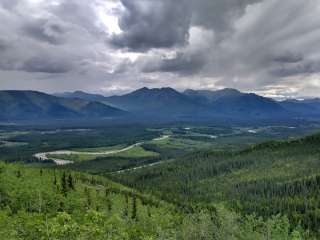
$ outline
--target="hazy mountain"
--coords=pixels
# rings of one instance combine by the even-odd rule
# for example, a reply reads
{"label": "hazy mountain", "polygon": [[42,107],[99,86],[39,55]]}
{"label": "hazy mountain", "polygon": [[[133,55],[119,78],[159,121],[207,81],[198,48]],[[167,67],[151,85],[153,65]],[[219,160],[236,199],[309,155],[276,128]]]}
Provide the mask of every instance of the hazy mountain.
{"label": "hazy mountain", "polygon": [[5,120],[43,119],[71,118],[88,117],[113,117],[123,115],[125,112],[121,110],[108,106],[99,102],[92,102],[80,99],[71,99],[61,98],[43,93],[34,91],[0,91],[0,119]]}
{"label": "hazy mountain", "polygon": [[128,111],[142,114],[172,117],[173,116],[198,115],[196,114],[200,113],[205,113],[207,109],[203,105],[196,102],[187,96],[171,88],[158,88],[152,89],[146,88],[142,88],[135,91],[125,95],[108,97],[106,98],[107,102],[117,107]]}
{"label": "hazy mountain", "polygon": [[252,93],[243,93],[235,89],[228,89],[224,89],[215,91],[201,90],[198,91],[194,90],[187,90],[183,93],[185,94],[195,101],[210,106],[211,111],[215,112],[215,113],[233,118],[245,118],[249,117],[256,118],[276,118],[291,117],[292,113],[286,109],[282,107],[279,103],[272,99],[263,97]]}
{"label": "hazy mountain", "polygon": [[105,96],[98,94],[87,93],[82,91],[76,91],[72,92],[66,92],[53,94],[58,97],[71,98],[75,99],[76,98],[85,100],[90,101],[96,101],[101,102],[105,101]]}
{"label": "hazy mountain", "polygon": [[298,100],[294,99],[290,99],[280,102],[280,104],[281,106],[289,111],[293,112],[298,115],[304,117],[320,117],[320,99],[316,98],[314,99]]}
{"label": "hazy mountain", "polygon": [[223,97],[236,97],[244,95],[244,94],[239,91],[235,89],[227,88],[224,89],[215,91],[205,90],[195,90],[189,89],[183,92],[184,94],[197,101],[208,104],[209,103],[211,103]]}

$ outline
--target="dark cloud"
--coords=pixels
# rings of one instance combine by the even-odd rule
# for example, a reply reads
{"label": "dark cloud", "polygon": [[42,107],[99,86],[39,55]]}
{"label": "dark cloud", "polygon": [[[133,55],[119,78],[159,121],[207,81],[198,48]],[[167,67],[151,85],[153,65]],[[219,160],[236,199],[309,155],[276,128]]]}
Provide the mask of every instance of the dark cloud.
{"label": "dark cloud", "polygon": [[296,64],[291,64],[284,66],[280,67],[276,67],[276,68],[270,71],[271,75],[278,77],[287,77],[299,75],[308,74],[320,73],[320,62],[316,62],[309,61],[305,62]]}
{"label": "dark cloud", "polygon": [[145,64],[141,71],[143,71],[147,73],[154,72],[167,72],[178,73],[184,75],[196,74],[197,73],[201,70],[206,63],[205,58],[201,53],[194,54],[192,55],[186,55],[185,53],[181,52],[174,57],[175,58],[163,59]]}
{"label": "dark cloud", "polygon": [[275,58],[271,59],[276,62],[285,63],[295,63],[299,62],[303,60],[303,55],[298,53],[288,52],[283,54],[273,57]]}
{"label": "dark cloud", "polygon": [[13,71],[22,71],[32,73],[48,73],[52,74],[61,73],[66,73],[72,70],[74,66],[73,65],[71,59],[53,58],[50,56],[40,55],[38,56],[29,58],[25,60],[17,61],[16,59],[10,58],[1,59],[0,62],[0,70]]}
{"label": "dark cloud", "polygon": [[35,72],[50,73],[54,74],[55,73],[64,73],[68,72],[72,69],[72,65],[69,62],[62,59],[53,59],[42,57],[36,57],[29,59],[23,63],[20,70],[23,70],[27,72]]}
{"label": "dark cloud", "polygon": [[60,0],[58,5],[49,5],[48,10],[56,16],[61,21],[72,25],[75,27],[80,28],[92,34],[96,35],[100,34],[100,29],[96,26],[97,16],[94,8],[95,0],[90,1],[82,0]]}
{"label": "dark cloud", "polygon": [[234,21],[244,13],[247,5],[258,2],[262,0],[241,0],[237,1],[233,0],[181,0],[177,1],[165,0],[160,1],[156,0],[120,0],[125,9],[119,20],[119,25],[123,32],[112,36],[111,43],[117,47],[123,48],[127,48],[134,51],[143,51],[152,48],[167,48],[185,44],[188,39],[188,32],[191,26],[199,26],[214,30],[217,36],[224,36],[232,29]]}
{"label": "dark cloud", "polygon": [[21,0],[1,0],[0,2],[0,6],[1,6],[6,9],[11,9],[15,7],[19,2]]}
{"label": "dark cloud", "polygon": [[125,10],[120,19],[119,20],[119,25],[123,32],[112,36],[111,42],[114,46],[122,48],[128,48],[134,51],[136,50],[141,51],[147,50],[151,48],[168,48],[176,46],[183,45],[187,42],[189,29],[191,12],[188,4],[186,0],[175,1],[167,0],[157,1],[159,0],[138,0],[134,1],[130,0],[121,0]]}
{"label": "dark cloud", "polygon": [[22,30],[24,34],[29,36],[37,40],[44,41],[51,44],[62,44],[63,42],[63,35],[67,30],[63,25],[57,22],[55,22],[49,19],[34,19],[28,23],[26,23],[22,26]]}
{"label": "dark cloud", "polygon": [[218,35],[222,34],[223,35],[232,29],[234,21],[235,21],[245,13],[246,7],[250,4],[257,3],[263,0],[189,0],[192,8],[192,24],[195,25],[202,26],[208,29],[213,29]]}
{"label": "dark cloud", "polygon": [[3,39],[0,38],[0,52],[3,51],[7,50],[10,46],[10,44],[7,40]]}

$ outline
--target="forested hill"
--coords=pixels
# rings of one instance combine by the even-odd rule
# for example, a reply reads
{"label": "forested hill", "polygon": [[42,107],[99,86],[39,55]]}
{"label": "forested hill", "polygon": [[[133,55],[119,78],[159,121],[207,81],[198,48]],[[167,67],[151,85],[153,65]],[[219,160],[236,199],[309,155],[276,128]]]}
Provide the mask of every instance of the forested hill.
{"label": "forested hill", "polygon": [[163,239],[168,240],[179,240],[212,239],[216,240],[237,239],[286,239],[290,240],[309,239],[308,234],[301,230],[295,229],[290,226],[286,217],[277,216],[266,221],[253,216],[242,216],[228,211],[220,207],[212,207],[208,209],[195,209],[187,211],[179,206],[160,201],[155,198],[127,188],[104,178],[60,169],[49,169],[33,168],[20,165],[8,165],[0,162],[0,239],[16,240],[20,239],[27,240],[47,239],[58,240],[155,240]]}
{"label": "forested hill", "polygon": [[296,226],[300,224],[305,228],[319,233],[318,225],[320,221],[319,209],[320,205],[320,134],[289,141],[273,141],[253,146],[245,150],[234,152],[215,151],[199,152],[159,165],[115,175],[113,177],[128,185],[143,189],[176,203],[186,202],[193,204],[200,202],[205,205],[220,202],[239,212],[246,214],[254,213],[261,216],[268,217],[278,214],[283,214],[288,216],[292,224]]}

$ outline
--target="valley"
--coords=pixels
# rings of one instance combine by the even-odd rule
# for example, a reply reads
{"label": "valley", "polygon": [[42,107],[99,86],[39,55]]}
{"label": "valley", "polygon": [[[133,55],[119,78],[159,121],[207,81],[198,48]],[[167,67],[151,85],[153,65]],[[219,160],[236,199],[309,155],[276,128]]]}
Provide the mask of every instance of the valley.
{"label": "valley", "polygon": [[[237,239],[249,239],[254,236],[261,240],[271,234],[272,239],[316,239],[319,235],[317,230],[318,214],[319,153],[320,146],[319,135],[320,123],[313,121],[282,123],[257,124],[253,125],[188,122],[158,123],[116,123],[105,122],[90,124],[81,121],[71,126],[62,124],[58,122],[41,126],[32,124],[2,125],[0,131],[1,141],[12,143],[0,145],[0,158],[3,162],[0,172],[0,226],[10,223],[12,227],[0,232],[16,237],[38,236],[42,234],[32,231],[28,226],[19,226],[29,232],[24,235],[16,231],[18,227],[15,222],[23,217],[25,224],[32,224],[46,236],[68,236],[68,239],[78,239],[77,235],[95,234],[104,240],[107,233],[111,239],[132,239],[132,235],[139,239],[162,239],[194,239],[200,234],[205,234],[203,239],[228,239],[237,234]],[[55,232],[54,227],[61,231],[61,223],[69,228],[64,232]],[[228,224],[236,227],[230,233]],[[27,190],[26,184],[36,190]],[[109,229],[112,225],[115,229],[112,234]],[[21,209],[29,214],[22,216]],[[279,225],[284,226],[277,230],[275,226]],[[92,232],[94,228],[98,228],[99,232]],[[223,227],[215,221],[223,223]],[[9,206],[11,213],[6,210]],[[125,232],[129,238],[124,237]]]}

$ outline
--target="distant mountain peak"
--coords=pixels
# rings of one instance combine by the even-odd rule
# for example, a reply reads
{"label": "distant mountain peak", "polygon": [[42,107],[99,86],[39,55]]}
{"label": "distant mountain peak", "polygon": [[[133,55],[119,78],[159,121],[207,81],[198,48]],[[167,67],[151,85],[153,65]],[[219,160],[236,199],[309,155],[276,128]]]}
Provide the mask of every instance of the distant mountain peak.
{"label": "distant mountain peak", "polygon": [[136,90],[133,92],[144,91],[175,91],[176,93],[176,90],[170,87],[154,88],[143,87],[141,88]]}
{"label": "distant mountain peak", "polygon": [[136,90],[133,92],[143,91],[147,91],[151,90],[147,87],[143,87],[141,88]]}
{"label": "distant mountain peak", "polygon": [[221,92],[230,93],[241,94],[243,93],[238,90],[233,88],[225,88],[223,89],[217,90],[214,92]]}
{"label": "distant mountain peak", "polygon": [[148,94],[152,95],[155,94],[159,95],[166,94],[182,94],[180,93],[174,89],[169,87],[157,88],[150,88],[144,87],[142,88],[141,88],[128,94],[129,95],[143,95]]}
{"label": "distant mountain peak", "polygon": [[77,94],[90,94],[81,90],[77,90],[72,93]]}

